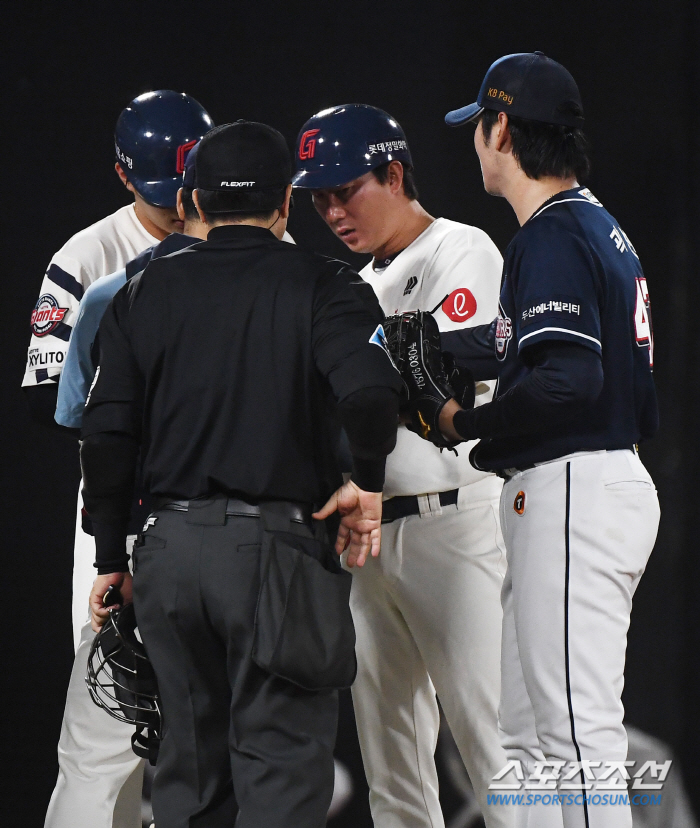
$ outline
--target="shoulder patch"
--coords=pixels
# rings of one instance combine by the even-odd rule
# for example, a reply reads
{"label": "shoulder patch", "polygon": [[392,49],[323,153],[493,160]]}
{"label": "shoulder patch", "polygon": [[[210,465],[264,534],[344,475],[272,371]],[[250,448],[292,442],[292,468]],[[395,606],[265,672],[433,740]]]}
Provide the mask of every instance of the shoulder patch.
{"label": "shoulder patch", "polygon": [[53,295],[46,293],[40,297],[31,315],[31,327],[35,336],[39,337],[43,337],[48,335],[55,331],[61,323],[69,308],[59,307],[59,303]]}
{"label": "shoulder patch", "polygon": [[451,293],[443,302],[441,306],[442,310],[452,321],[459,322],[464,322],[475,315],[477,308],[477,302],[472,292],[467,288],[459,288]]}

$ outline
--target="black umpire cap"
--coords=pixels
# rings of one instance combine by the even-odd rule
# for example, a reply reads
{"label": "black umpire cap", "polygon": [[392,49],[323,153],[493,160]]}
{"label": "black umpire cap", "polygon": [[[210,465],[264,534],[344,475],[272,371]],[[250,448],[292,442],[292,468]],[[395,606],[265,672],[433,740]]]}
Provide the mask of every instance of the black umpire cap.
{"label": "black umpire cap", "polygon": [[292,173],[291,156],[284,137],[276,130],[266,124],[242,120],[214,128],[203,137],[198,146],[195,163],[197,188],[205,191],[230,193],[284,189],[291,181]]}
{"label": "black umpire cap", "polygon": [[502,57],[491,65],[482,83],[476,102],[448,113],[444,121],[451,126],[459,126],[476,119],[485,108],[503,112],[526,119],[572,127],[582,127],[583,109],[579,90],[571,74],[560,64],[538,51],[532,53],[518,53]]}

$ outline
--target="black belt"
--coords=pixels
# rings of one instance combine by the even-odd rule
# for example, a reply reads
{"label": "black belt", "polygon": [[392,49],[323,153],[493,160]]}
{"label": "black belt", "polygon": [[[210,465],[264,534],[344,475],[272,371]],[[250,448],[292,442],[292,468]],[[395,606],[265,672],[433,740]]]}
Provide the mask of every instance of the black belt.
{"label": "black belt", "polygon": [[[518,467],[515,467],[495,470],[495,474],[499,477],[507,481],[517,474],[533,468],[539,464],[535,463],[528,464],[524,464]],[[613,449],[606,449],[606,451],[629,450],[636,454],[639,452],[636,444],[624,447],[621,449],[617,448]],[[545,462],[555,462],[553,461],[542,461]]]}
{"label": "black belt", "polygon": [[532,463],[533,464],[525,464],[519,467],[515,467],[504,469],[499,469],[495,470],[495,474],[500,478],[507,481],[511,479],[515,474],[534,468],[536,464]]}
{"label": "black belt", "polygon": [[[309,506],[283,501],[270,501],[270,505],[274,504],[275,513],[293,522],[311,525],[312,519],[311,514],[313,509]],[[243,500],[229,497],[226,502],[225,516],[254,517],[259,518],[261,514],[261,505],[249,503]],[[197,499],[193,501],[185,500],[172,500],[163,498],[155,501],[154,510],[167,510],[185,512],[190,511],[190,503],[196,504],[195,509],[207,499]]]}
{"label": "black belt", "polygon": [[[382,509],[382,523],[387,523],[402,518],[420,514],[419,500],[417,495],[409,496],[397,496],[383,502]],[[456,505],[458,500],[458,489],[438,493],[439,501],[441,506]]]}

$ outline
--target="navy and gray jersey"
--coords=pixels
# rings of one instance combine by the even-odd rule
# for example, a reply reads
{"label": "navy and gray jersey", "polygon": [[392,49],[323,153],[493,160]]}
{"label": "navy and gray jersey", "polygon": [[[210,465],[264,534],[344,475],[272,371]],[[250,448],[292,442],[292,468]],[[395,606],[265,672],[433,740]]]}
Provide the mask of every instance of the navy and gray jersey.
{"label": "navy and gray jersey", "polygon": [[657,400],[652,376],[653,341],[647,283],[636,251],[621,227],[587,188],[577,188],[557,194],[540,207],[518,232],[506,251],[497,319],[490,335],[494,339],[498,381],[495,398],[501,397],[526,378],[533,368],[529,354],[552,343],[570,343],[594,351],[602,361],[603,387],[595,402],[582,407],[576,415],[540,432],[483,439],[472,453],[472,461],[477,468],[490,469],[517,467],[553,459],[575,452],[629,448],[641,440],[653,436],[658,426]]}
{"label": "navy and gray jersey", "polygon": [[98,360],[98,331],[101,320],[112,298],[127,281],[142,272],[151,259],[161,257],[185,248],[195,243],[198,239],[182,234],[174,233],[155,246],[148,248],[126,264],[126,267],[100,279],[89,287],[81,300],[64,362],[59,384],[55,420],[60,425],[71,428],[80,428],[86,400],[95,376]]}

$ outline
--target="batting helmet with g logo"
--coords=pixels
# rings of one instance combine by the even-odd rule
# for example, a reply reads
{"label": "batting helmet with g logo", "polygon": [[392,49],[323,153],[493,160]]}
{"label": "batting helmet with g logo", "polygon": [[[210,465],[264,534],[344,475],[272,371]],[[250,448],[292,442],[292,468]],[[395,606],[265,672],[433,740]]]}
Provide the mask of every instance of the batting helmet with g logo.
{"label": "batting helmet with g logo", "polygon": [[300,132],[297,142],[296,156],[297,170],[292,182],[294,186],[309,189],[323,189],[341,186],[390,161],[397,160],[412,168],[413,163],[404,132],[398,122],[383,110],[363,104],[345,104],[320,111],[305,123]]}
{"label": "batting helmet with g logo", "polygon": [[142,94],[133,100],[120,114],[115,129],[115,144],[117,160],[126,176],[136,190],[148,203],[158,207],[175,207],[177,190],[182,186],[182,178],[187,152],[215,125],[204,108],[193,98],[185,94],[167,90],[159,90]]}

